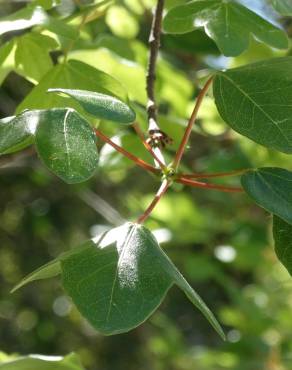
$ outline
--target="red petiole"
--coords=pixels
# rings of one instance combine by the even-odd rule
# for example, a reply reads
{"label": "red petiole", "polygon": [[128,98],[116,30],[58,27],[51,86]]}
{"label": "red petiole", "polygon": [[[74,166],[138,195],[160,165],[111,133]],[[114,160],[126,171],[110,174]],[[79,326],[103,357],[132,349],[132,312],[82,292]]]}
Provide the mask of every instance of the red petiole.
{"label": "red petiole", "polygon": [[196,179],[203,178],[201,179],[213,178],[228,177],[240,175],[248,171],[248,169],[244,169],[240,170],[235,170],[230,172],[214,173],[209,174],[207,173],[201,173],[183,174],[185,173],[179,174],[178,178],[180,178],[182,177],[186,179]]}
{"label": "red petiole", "polygon": [[94,128],[96,136],[98,137],[110,145],[126,157],[134,162],[139,166],[143,168],[148,171],[153,172],[151,173],[157,174],[161,171],[158,169],[152,166],[146,162],[127,151],[115,143],[100,131]]}
{"label": "red petiole", "polygon": [[181,177],[180,177],[175,180],[175,181],[182,184],[194,187],[209,189],[219,190],[225,192],[241,192],[244,190],[240,187],[232,187],[221,185],[213,184],[202,182],[200,182],[193,180]]}

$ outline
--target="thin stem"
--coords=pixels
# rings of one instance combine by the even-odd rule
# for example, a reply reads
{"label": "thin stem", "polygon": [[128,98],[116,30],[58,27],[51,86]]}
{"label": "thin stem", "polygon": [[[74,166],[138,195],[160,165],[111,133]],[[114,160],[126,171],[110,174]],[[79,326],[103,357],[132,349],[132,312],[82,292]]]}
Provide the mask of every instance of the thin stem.
{"label": "thin stem", "polygon": [[170,185],[170,181],[165,179],[162,183],[154,198],[151,203],[143,214],[143,215],[140,216],[136,222],[140,224],[144,223],[145,221],[150,215],[153,210],[160,200],[167,190]]}
{"label": "thin stem", "polygon": [[156,65],[160,44],[161,29],[162,19],[164,4],[164,0],[158,0],[157,3],[154,14],[151,29],[149,40],[150,49],[150,53],[148,66],[146,80],[147,88],[146,86],[148,100],[147,109],[148,118],[149,126],[149,130],[158,130],[159,128],[157,121],[157,109],[155,97],[155,91],[156,69]]}
{"label": "thin stem", "polygon": [[[150,48],[146,79],[146,89],[148,101],[147,104],[148,128],[149,133],[157,131],[159,132],[160,130],[157,120],[157,107],[155,95],[156,68],[158,55],[160,46],[161,32],[162,21],[164,5],[164,0],[157,0],[157,4],[154,12],[149,39],[149,50]],[[159,147],[155,147],[153,151],[160,161],[165,167],[165,160],[163,155]]]}
{"label": "thin stem", "polygon": [[157,163],[161,169],[165,169],[166,167],[165,165],[159,158],[153,150],[151,146],[149,145],[145,139],[144,135],[138,123],[136,122],[132,125],[135,131],[142,142],[144,146],[147,150],[152,156]]}
{"label": "thin stem", "polygon": [[197,117],[197,115],[203,100],[213,80],[213,76],[212,75],[207,81],[197,98],[195,106],[190,118],[188,124],[181,142],[174,159],[173,166],[175,170],[177,169],[181,160],[184,151],[189,139],[192,129],[192,127]]}
{"label": "thin stem", "polygon": [[238,192],[243,192],[243,189],[239,187],[230,187],[221,185],[206,183],[188,179],[184,178],[179,178],[175,180],[175,181],[182,184],[187,185],[194,187],[209,189],[212,189],[230,193],[235,192],[240,193]]}
{"label": "thin stem", "polygon": [[105,135],[103,133],[96,129],[94,129],[95,131],[96,136],[98,137],[110,145],[126,157],[134,162],[139,166],[145,169],[146,170],[151,172],[157,175],[160,171],[146,162],[127,151],[115,143]]}
{"label": "thin stem", "polygon": [[204,178],[202,179],[213,178],[228,177],[240,175],[250,170],[248,169],[243,169],[241,170],[235,170],[230,172],[214,173],[209,174],[207,173],[199,173],[185,174],[183,173],[178,175],[178,178],[194,179]]}

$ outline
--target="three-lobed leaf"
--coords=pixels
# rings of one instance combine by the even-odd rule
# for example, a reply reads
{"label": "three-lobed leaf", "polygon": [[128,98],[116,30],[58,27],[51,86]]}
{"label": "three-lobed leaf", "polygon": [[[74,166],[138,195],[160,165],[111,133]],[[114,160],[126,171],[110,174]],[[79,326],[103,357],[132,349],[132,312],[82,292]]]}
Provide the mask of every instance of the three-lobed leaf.
{"label": "three-lobed leaf", "polygon": [[98,155],[96,145],[96,138],[92,129],[88,122],[83,118],[74,110],[70,108],[58,108],[54,109],[41,111],[39,118],[39,122],[35,136],[35,142],[38,153],[43,162],[50,170],[64,181],[68,183],[77,183],[82,182],[90,178],[94,173],[96,169],[98,160]]}
{"label": "three-lobed leaf", "polygon": [[292,153],[292,132],[291,128],[292,122],[292,57],[283,57],[260,62],[218,73],[215,78],[213,88],[216,105],[221,116],[234,130],[260,144],[286,153]]}
{"label": "three-lobed leaf", "polygon": [[52,92],[61,93],[69,96],[76,100],[83,108],[87,112],[99,118],[118,122],[128,124],[134,121],[136,117],[135,113],[129,106],[119,99],[115,97],[108,95],[91,91],[85,90],[69,89],[53,88],[55,89],[49,89],[48,92]]}
{"label": "three-lobed leaf", "polygon": [[[127,223],[103,234],[74,251],[62,255],[52,264],[61,264],[61,272],[64,289],[69,295],[81,313],[96,329],[104,334],[108,335],[126,332],[140,324],[148,318],[159,305],[170,287],[175,284],[181,288],[193,304],[202,312],[223,339],[224,334],[217,320],[202,300],[186,281],[158,244],[152,233],[142,225]],[[20,287],[47,274],[49,265],[45,265],[41,276],[41,268],[31,274],[17,286]],[[53,271],[52,276],[56,273]]]}
{"label": "three-lobed leaf", "polygon": [[259,40],[275,48],[284,49],[288,48],[288,38],[284,31],[276,27],[239,3],[228,0],[195,0],[182,5],[177,6],[171,9],[164,18],[163,27],[166,32],[177,34],[190,32],[198,28],[204,27],[206,34],[215,41],[222,53],[227,56],[236,56],[240,54],[248,48],[251,33]]}
{"label": "three-lobed leaf", "polygon": [[270,212],[280,217],[288,223],[292,224],[292,172],[279,168],[271,168],[267,167],[265,168],[261,168],[247,172],[242,177],[241,182],[244,189],[248,194],[256,203]]}

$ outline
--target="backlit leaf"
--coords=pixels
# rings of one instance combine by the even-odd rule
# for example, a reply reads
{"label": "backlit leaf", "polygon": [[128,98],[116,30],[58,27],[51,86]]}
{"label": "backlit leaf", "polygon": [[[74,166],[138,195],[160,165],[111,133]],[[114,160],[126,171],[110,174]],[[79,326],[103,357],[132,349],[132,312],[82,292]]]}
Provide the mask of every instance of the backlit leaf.
{"label": "backlit leaf", "polygon": [[204,27],[206,34],[215,41],[222,53],[227,56],[235,56],[241,54],[244,50],[248,48],[249,40],[251,34],[259,40],[275,48],[284,49],[288,47],[288,39],[284,31],[276,27],[253,12],[237,2],[228,0],[195,0],[173,8],[166,14],[163,24],[164,30],[169,33],[177,34],[190,32],[198,28]]}
{"label": "backlit leaf", "polygon": [[110,95],[114,95],[123,101],[127,101],[127,95],[125,90],[119,82],[109,75],[85,63],[74,60],[71,60],[65,64],[58,65],[51,69],[42,79],[38,85],[34,87],[30,93],[25,98],[22,103],[18,106],[17,111],[19,112],[25,109],[44,109],[56,107],[72,106],[72,107],[77,109],[78,103],[74,105],[74,101],[68,103],[68,99],[55,94],[48,94],[47,91],[51,88],[78,89],[87,90]]}

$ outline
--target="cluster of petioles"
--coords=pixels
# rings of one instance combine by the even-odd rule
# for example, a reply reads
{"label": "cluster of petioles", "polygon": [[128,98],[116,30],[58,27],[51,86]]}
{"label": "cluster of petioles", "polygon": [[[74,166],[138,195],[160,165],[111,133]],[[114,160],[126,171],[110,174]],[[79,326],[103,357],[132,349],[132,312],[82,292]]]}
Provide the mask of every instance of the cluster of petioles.
{"label": "cluster of petioles", "polygon": [[133,127],[145,147],[154,159],[154,166],[146,162],[140,158],[122,148],[107,137],[103,133],[96,129],[96,136],[111,146],[143,169],[152,173],[161,178],[161,185],[151,203],[142,216],[138,218],[137,222],[142,223],[147,219],[156,205],[169,188],[174,182],[193,187],[218,190],[225,192],[242,192],[242,187],[233,187],[215,184],[214,183],[198,181],[198,179],[208,179],[239,175],[247,171],[245,170],[239,170],[231,172],[223,173],[205,174],[207,173],[192,173],[188,174],[179,172],[178,169],[192,130],[193,125],[197,117],[199,109],[206,94],[214,78],[210,77],[202,89],[197,98],[195,106],[187,125],[178,149],[171,164],[167,165],[161,150],[164,146],[159,147],[159,145],[151,146],[151,142],[146,138],[138,123],[134,122]]}

